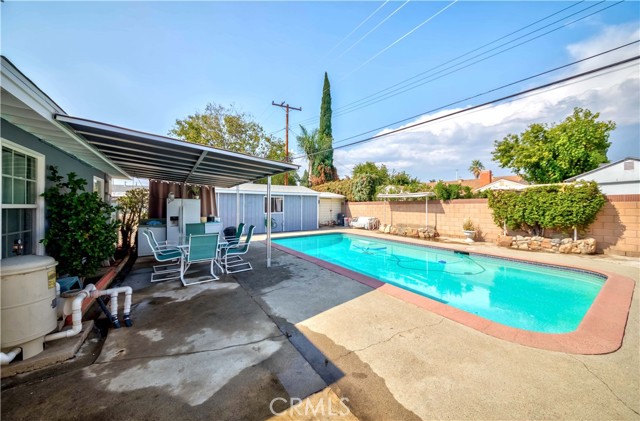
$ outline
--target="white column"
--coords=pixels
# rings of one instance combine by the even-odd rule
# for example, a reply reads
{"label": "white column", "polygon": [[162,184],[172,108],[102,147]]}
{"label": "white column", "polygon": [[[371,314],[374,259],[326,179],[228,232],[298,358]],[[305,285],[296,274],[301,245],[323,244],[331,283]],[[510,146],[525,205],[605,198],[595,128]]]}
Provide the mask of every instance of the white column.
{"label": "white column", "polygon": [[426,224],[425,228],[429,227],[428,226],[428,197],[429,199],[428,193],[425,197],[425,212],[426,216],[425,218]]}
{"label": "white column", "polygon": [[240,185],[236,186],[236,227],[239,226],[240,222],[240,191],[239,186]]}
{"label": "white column", "polygon": [[267,268],[271,268],[271,217],[272,219],[271,212],[271,176],[268,176],[267,181],[267,214],[266,223],[267,245]]}

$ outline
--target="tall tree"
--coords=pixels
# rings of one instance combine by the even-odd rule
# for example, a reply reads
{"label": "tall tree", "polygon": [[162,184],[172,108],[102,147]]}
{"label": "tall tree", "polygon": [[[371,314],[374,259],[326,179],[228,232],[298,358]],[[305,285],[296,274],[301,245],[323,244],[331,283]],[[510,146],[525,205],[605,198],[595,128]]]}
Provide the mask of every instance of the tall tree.
{"label": "tall tree", "polygon": [[536,183],[556,183],[590,170],[597,168],[599,164],[608,162],[607,152],[611,143],[608,141],[610,133],[617,126],[611,121],[597,121],[600,113],[593,113],[587,109],[575,108],[573,114],[557,125],[531,124],[522,134],[509,134],[501,141],[494,141],[493,160],[499,163],[501,167],[512,169],[529,181]]}
{"label": "tall tree", "polygon": [[177,119],[169,134],[183,139],[190,142],[247,154],[262,157],[277,155],[272,149],[284,149],[284,142],[280,139],[267,135],[261,125],[254,121],[249,114],[236,110],[233,106],[227,107],[213,103],[209,103],[202,114],[198,112],[183,119]]}
{"label": "tall tree", "polygon": [[337,172],[333,164],[333,149],[332,124],[331,122],[332,118],[331,99],[330,84],[327,73],[325,71],[324,79],[320,115],[320,120],[318,132],[318,152],[314,155],[315,157],[312,167],[310,181],[315,185],[330,181],[337,179]]}
{"label": "tall tree", "polygon": [[470,167],[468,169],[474,176],[475,178],[479,178],[480,173],[485,169],[485,168],[481,161],[477,160],[473,160],[471,163]]}

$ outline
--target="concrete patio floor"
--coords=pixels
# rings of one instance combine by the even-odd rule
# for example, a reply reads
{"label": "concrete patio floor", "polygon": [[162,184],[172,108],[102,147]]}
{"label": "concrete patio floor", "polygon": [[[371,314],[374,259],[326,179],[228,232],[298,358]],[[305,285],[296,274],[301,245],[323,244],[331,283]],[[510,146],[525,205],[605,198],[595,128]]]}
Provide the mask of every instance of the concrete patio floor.
{"label": "concrete patio floor", "polygon": [[[270,403],[280,412],[310,395],[311,410],[333,402],[333,413],[341,413],[340,398],[348,406],[351,419],[558,419],[639,419],[640,390],[638,285],[639,275],[637,260],[602,256],[583,257],[534,254],[537,259],[617,272],[637,281],[623,345],[617,352],[604,355],[573,355],[530,348],[491,337],[283,252],[273,249],[273,267],[266,271],[264,243],[256,243],[247,257],[254,263],[254,271],[227,276],[213,283],[181,287],[179,281],[149,284],[149,259],[140,259],[123,284],[134,286],[133,328],[111,329],[98,358],[89,366],[8,388],[2,391],[2,419],[264,419],[271,418]],[[322,411],[305,418],[304,402],[285,412],[281,419],[321,419]],[[493,248],[491,252],[531,259],[532,253]],[[490,245],[472,245],[478,251]],[[468,245],[450,245],[464,250]]]}

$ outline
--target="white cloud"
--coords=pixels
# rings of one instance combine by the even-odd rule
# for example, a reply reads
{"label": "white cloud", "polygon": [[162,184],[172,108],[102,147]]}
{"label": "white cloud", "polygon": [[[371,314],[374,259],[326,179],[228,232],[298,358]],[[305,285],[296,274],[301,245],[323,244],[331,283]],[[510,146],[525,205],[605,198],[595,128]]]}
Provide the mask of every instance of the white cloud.
{"label": "white cloud", "polygon": [[[334,155],[342,176],[358,162],[371,161],[399,170],[404,170],[424,180],[433,179],[454,179],[456,168],[462,177],[468,177],[467,168],[472,159],[480,159],[486,167],[500,173],[509,172],[496,166],[490,159],[494,140],[503,138],[506,134],[523,132],[529,124],[536,122],[550,123],[563,121],[572,111],[575,106],[600,112],[602,119],[615,121],[620,129],[626,126],[627,130],[615,130],[611,137],[612,145],[609,155],[610,160],[639,155],[637,133],[640,126],[640,78],[637,62],[631,62],[631,67],[557,88],[508,103],[491,106],[434,122],[371,142],[345,149],[336,150]],[[635,24],[605,27],[597,36],[567,47],[568,56],[575,61],[640,38],[640,30]],[[553,74],[548,80],[555,80],[632,56],[639,48],[635,45],[574,66],[563,75]],[[447,109],[431,115],[426,115],[408,123],[404,127],[450,113],[459,109]],[[635,139],[629,139],[627,134],[636,132]]]}

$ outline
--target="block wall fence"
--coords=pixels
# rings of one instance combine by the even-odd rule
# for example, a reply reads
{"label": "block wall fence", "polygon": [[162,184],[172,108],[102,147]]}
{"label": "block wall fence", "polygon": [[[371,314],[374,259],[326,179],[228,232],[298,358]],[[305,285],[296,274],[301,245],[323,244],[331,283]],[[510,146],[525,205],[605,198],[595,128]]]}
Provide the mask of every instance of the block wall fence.
{"label": "block wall fence", "polygon": [[[595,238],[597,243],[597,252],[600,253],[640,257],[640,194],[607,196],[607,201],[599,213],[596,220],[585,232],[583,236]],[[495,242],[498,236],[502,234],[502,229],[496,226],[492,218],[492,212],[488,205],[487,199],[461,199],[452,201],[428,200],[428,225],[435,226],[440,236],[463,238],[462,225],[466,218],[470,218],[477,228],[477,240],[482,241]],[[401,225],[413,227],[425,227],[425,201],[399,201],[395,202],[377,201],[375,202],[347,202],[345,206],[347,217],[364,216],[377,217],[382,224]],[[525,234],[509,230],[509,235]]]}

